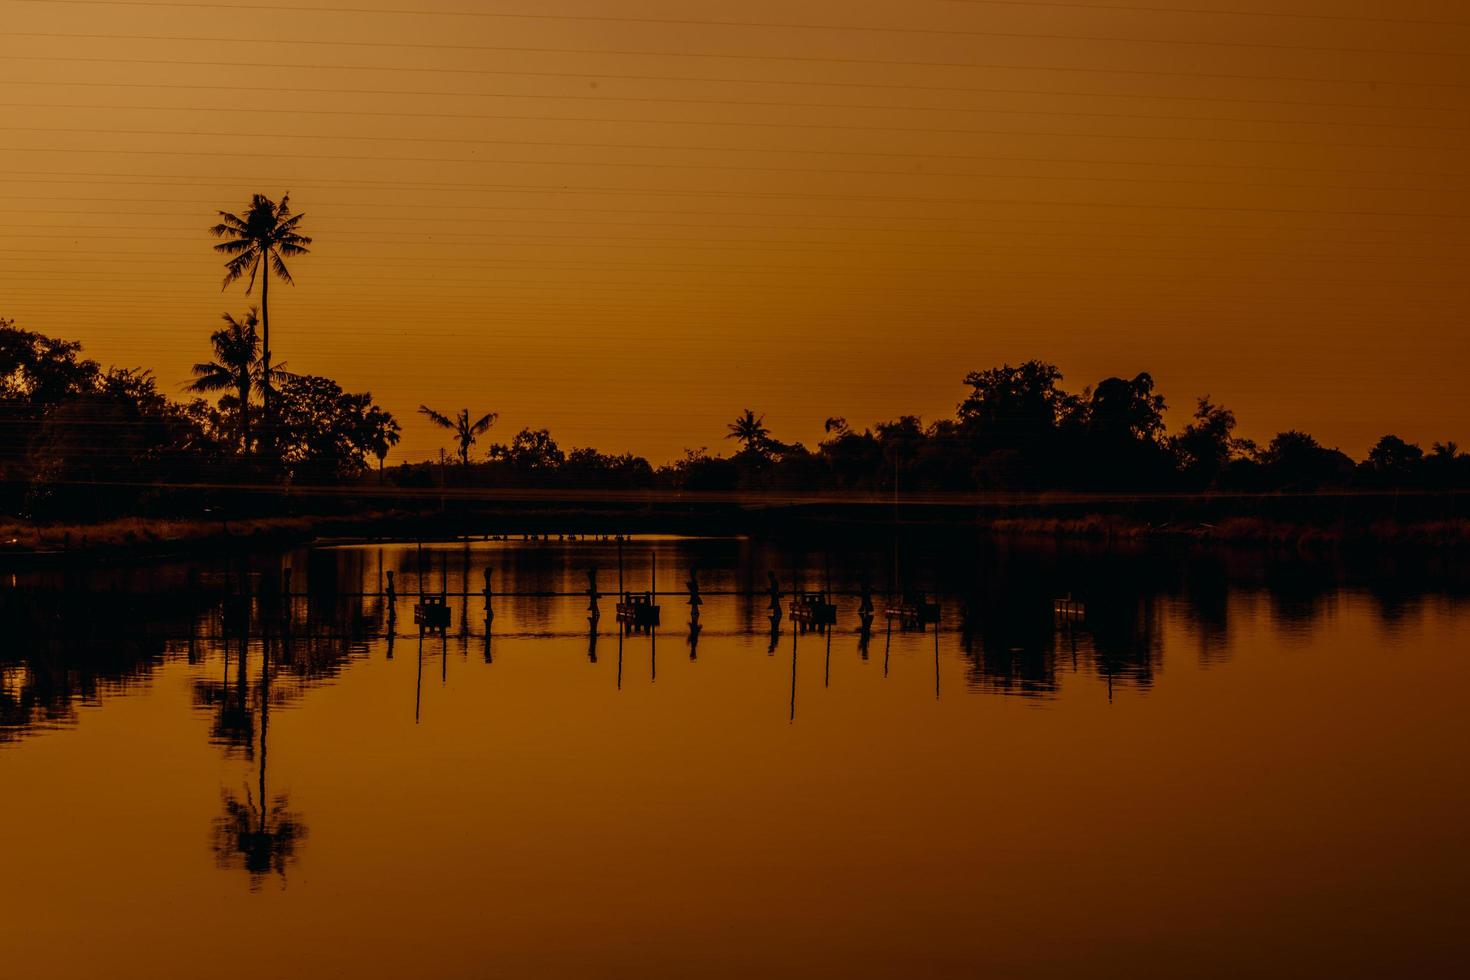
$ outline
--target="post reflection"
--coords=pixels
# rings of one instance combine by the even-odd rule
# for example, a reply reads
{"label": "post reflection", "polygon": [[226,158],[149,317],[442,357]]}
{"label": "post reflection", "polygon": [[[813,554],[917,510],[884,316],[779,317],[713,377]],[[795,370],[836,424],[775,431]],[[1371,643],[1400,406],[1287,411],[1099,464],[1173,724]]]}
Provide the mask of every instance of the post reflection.
{"label": "post reflection", "polygon": [[[361,663],[380,660],[403,698],[413,684],[413,724],[425,723],[424,659],[438,653],[440,688],[474,687],[469,648],[478,639],[486,667],[498,641],[508,680],[543,644],[565,636],[585,643],[585,657],[556,662],[535,676],[573,679],[572,670],[607,670],[621,691],[626,643],[647,632],[650,683],[660,682],[656,630],[616,629],[616,663],[599,658],[598,562],[612,561],[609,544],[585,541],[504,550],[512,544],[325,550],[289,556],[235,556],[215,564],[151,572],[145,585],[124,575],[80,591],[73,582],[36,576],[0,592],[0,606],[13,640],[0,653],[0,749],[34,734],[78,724],[81,704],[103,704],[150,690],[153,676],[176,665],[188,672],[187,693],[222,764],[220,807],[211,832],[216,864],[245,874],[254,890],[273,877],[284,881],[307,838],[306,820],[271,782],[271,721],[278,711],[312,710],[302,702],[313,689],[342,682]],[[1116,552],[1065,562],[1055,554],[1011,554],[932,555],[934,580],[949,583],[933,605],[956,612],[932,631],[894,630],[893,617],[885,617],[881,674],[893,692],[930,672],[903,668],[932,661],[932,698],[954,691],[1053,700],[1070,691],[1100,699],[1149,694],[1172,659],[1166,653],[1169,627],[1189,637],[1189,664],[1219,667],[1228,661],[1241,603],[1260,598],[1288,635],[1318,623],[1355,572],[1339,567],[1293,570],[1284,560],[1260,569],[1198,554],[1171,561]],[[672,542],[666,559],[685,563],[688,662],[714,652],[700,676],[722,684],[753,669],[749,656],[775,655],[783,637],[782,594],[771,553]],[[837,632],[855,640],[859,666],[869,660],[876,614],[865,554],[823,565],[824,591],[794,590],[789,672],[783,671],[786,723],[797,725],[798,688],[805,686],[803,714],[810,720],[820,701],[852,690],[840,656],[835,686],[832,649]],[[420,568],[424,574],[412,585],[460,608],[456,630],[467,668],[448,672],[447,629],[418,629],[412,665],[395,666],[399,635],[398,588]],[[1401,630],[1426,604],[1370,576],[1357,579],[1381,621]],[[800,635],[813,629],[823,634],[819,688],[816,658],[800,658]],[[674,662],[659,687],[675,697],[695,681]],[[1054,610],[1063,595],[1086,613],[1060,619]],[[837,625],[811,620],[812,610],[831,602]],[[473,626],[469,604],[484,599],[483,617]]]}

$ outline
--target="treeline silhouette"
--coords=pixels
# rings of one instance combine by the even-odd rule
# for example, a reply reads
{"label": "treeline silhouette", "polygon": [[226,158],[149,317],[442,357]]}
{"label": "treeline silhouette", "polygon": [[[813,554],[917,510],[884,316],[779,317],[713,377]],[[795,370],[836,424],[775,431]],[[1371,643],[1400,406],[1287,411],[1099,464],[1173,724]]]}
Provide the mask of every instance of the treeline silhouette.
{"label": "treeline silhouette", "polygon": [[8,514],[35,519],[90,519],[137,511],[174,512],[190,498],[169,489],[194,483],[585,488],[693,490],[969,491],[995,489],[1310,491],[1326,489],[1462,489],[1470,486],[1470,458],[1450,441],[1423,447],[1386,434],[1360,462],[1296,429],[1282,432],[1262,446],[1236,436],[1235,414],[1205,397],[1180,432],[1166,432],[1163,397],[1149,374],[1102,380],[1078,393],[1067,392],[1057,367],[1037,361],[969,373],[954,416],[925,424],[913,415],[859,429],[839,417],[825,420],[825,437],[813,447],[779,440],[756,412],[747,409],[727,426],[728,455],[697,448],[660,467],[639,456],[562,447],[547,429],[523,429],[506,441],[479,448],[496,415],[420,410],[452,435],[452,462],[383,464],[399,437],[399,423],[367,393],[348,393],[328,377],[292,374],[281,363],[270,368],[271,417],[257,409],[268,383],[253,314],[231,318],[209,338],[214,359],[196,365],[186,401],[161,392],[151,371],[103,366],[83,356],[80,343],[43,336],[0,318],[0,504]]}
{"label": "treeline silhouette", "polygon": [[32,520],[90,520],[125,514],[178,515],[202,510],[204,498],[185,489],[192,484],[261,487],[377,482],[406,488],[439,486],[720,491],[968,491],[994,489],[1310,491],[1335,488],[1442,489],[1470,487],[1470,459],[1449,441],[1428,449],[1386,434],[1360,462],[1298,430],[1282,431],[1263,447],[1236,436],[1235,414],[1204,396],[1190,420],[1177,434],[1165,431],[1165,402],[1150,374],[1105,378],[1075,394],[1064,389],[1058,367],[1038,360],[968,373],[954,416],[927,423],[909,415],[860,429],[841,418],[827,418],[824,438],[813,447],[779,440],[756,412],[748,408],[726,427],[734,450],[728,455],[701,448],[659,467],[641,456],[561,447],[548,429],[526,429],[476,452],[498,418],[494,411],[417,409],[450,434],[453,463],[384,465],[401,432],[399,422],[367,393],[346,392],[330,378],[293,373],[272,352],[268,298],[271,280],[295,285],[286,261],[310,254],[311,240],[285,194],[278,202],[256,193],[239,214],[221,210],[208,230],[225,265],[224,288],[243,280],[248,294],[259,284],[259,305],[238,318],[228,313],[208,338],[210,359],[196,364],[183,401],[162,392],[150,370],[102,366],[83,356],[80,343],[39,335],[0,317],[0,510]]}

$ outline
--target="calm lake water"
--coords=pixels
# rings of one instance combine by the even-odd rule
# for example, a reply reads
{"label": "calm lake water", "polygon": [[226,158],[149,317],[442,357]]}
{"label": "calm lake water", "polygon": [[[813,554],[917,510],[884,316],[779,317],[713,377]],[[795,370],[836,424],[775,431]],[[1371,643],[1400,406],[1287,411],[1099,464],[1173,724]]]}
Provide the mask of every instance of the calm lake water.
{"label": "calm lake water", "polygon": [[[955,542],[906,549],[897,563],[888,543],[803,548],[742,540],[637,539],[622,547],[627,587],[646,589],[655,554],[659,589],[681,591],[694,566],[705,600],[694,636],[684,595],[663,595],[660,631],[621,637],[613,616],[619,551],[613,542],[559,541],[325,548],[240,562],[8,577],[0,593],[8,635],[0,649],[0,962],[7,977],[1079,977],[1388,977],[1460,975],[1470,961],[1465,883],[1470,872],[1470,610],[1463,576],[1410,559],[1365,569],[1264,557],[1005,549]],[[786,589],[832,585],[840,622],[829,634],[769,625],[766,571]],[[902,580],[943,600],[939,630],[887,630],[882,597],[897,564]],[[412,618],[420,566],[429,590],[453,592],[448,635],[420,637]],[[487,637],[483,570],[506,593],[582,592],[593,564],[606,597],[593,633],[584,596],[496,597]],[[1069,593],[1086,602],[1086,622],[1058,628],[1052,600]],[[879,594],[872,634],[860,633],[857,592],[866,576]],[[380,593],[391,570],[401,597],[392,632]],[[223,598],[243,580],[257,593],[249,605]],[[296,599],[276,601],[287,565]]]}

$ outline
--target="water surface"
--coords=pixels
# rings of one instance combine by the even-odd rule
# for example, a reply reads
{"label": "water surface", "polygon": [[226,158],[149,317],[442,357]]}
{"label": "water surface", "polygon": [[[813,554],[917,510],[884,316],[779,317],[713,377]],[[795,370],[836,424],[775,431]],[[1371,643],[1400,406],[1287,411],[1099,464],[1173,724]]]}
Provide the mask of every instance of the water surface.
{"label": "water surface", "polygon": [[[494,596],[488,632],[482,588],[521,593],[581,592],[593,564],[604,592],[616,591],[618,545],[592,540],[349,547],[195,566],[18,576],[0,596],[10,636],[0,651],[0,959],[11,976],[712,977],[1432,976],[1466,966],[1465,903],[1470,612],[1452,575],[1413,562],[1364,574],[1332,564],[1245,557],[1000,550],[962,544],[905,551],[897,576],[942,598],[940,629],[888,632],[880,607],[896,563],[886,545],[805,547],[737,540],[642,540],[624,545],[624,583],[638,589],[681,590],[694,566],[705,600],[693,640],[684,596],[661,596],[663,627],[654,634],[619,635],[609,594],[592,630],[585,596]],[[838,592],[839,626],[828,634],[769,627],[766,570],[782,582]],[[448,635],[420,637],[411,618],[421,570],[425,589],[451,592]],[[1069,592],[1087,602],[1087,621],[1073,630],[1054,624],[1052,600]],[[877,590],[880,615],[868,637],[859,631],[856,593],[865,577]],[[381,594],[389,570],[402,597],[391,629]],[[247,605],[223,597],[244,581],[254,593]],[[288,565],[295,599],[277,598]]]}

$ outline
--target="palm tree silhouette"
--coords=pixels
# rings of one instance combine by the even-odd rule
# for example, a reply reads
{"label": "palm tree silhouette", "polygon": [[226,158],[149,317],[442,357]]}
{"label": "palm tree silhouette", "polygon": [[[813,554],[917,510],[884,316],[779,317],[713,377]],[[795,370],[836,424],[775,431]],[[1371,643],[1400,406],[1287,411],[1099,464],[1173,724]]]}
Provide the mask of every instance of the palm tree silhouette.
{"label": "palm tree silhouette", "polygon": [[401,426],[391,414],[374,405],[369,411],[367,423],[369,427],[372,451],[379,463],[379,482],[382,482],[384,462],[389,450],[400,441]]}
{"label": "palm tree silhouette", "polygon": [[421,404],[418,411],[437,425],[453,432],[459,443],[458,453],[463,465],[468,465],[469,450],[476,440],[492,426],[498,417],[498,413],[490,412],[471,422],[468,408],[463,409],[452,419]]}
{"label": "palm tree silhouette", "polygon": [[186,385],[186,390],[204,393],[233,391],[239,418],[241,452],[248,455],[250,451],[249,405],[251,394],[257,384],[256,372],[260,345],[257,333],[258,318],[256,309],[252,308],[241,321],[226,313],[221,315],[227,326],[212,333],[210,339],[214,352],[215,361],[198,363],[191,368],[196,380]]}
{"label": "palm tree silhouette", "polygon": [[295,284],[283,259],[308,254],[312,239],[299,233],[298,227],[304,215],[291,215],[288,192],[278,203],[257,192],[252,198],[243,216],[219,210],[220,222],[209,229],[213,237],[225,239],[214,246],[216,251],[228,256],[222,289],[248,274],[247,295],[252,290],[258,275],[261,281],[261,297],[262,367],[263,443],[270,444],[273,406],[271,396],[271,354],[268,309],[268,284],[273,275],[290,284]]}
{"label": "palm tree silhouette", "polygon": [[765,446],[769,436],[769,429],[764,426],[764,417],[755,415],[748,407],[741,416],[727,426],[729,432],[726,437],[739,440],[744,443],[744,452],[754,452]]}
{"label": "palm tree silhouette", "polygon": [[[259,357],[260,344],[257,332],[259,321],[256,308],[252,308],[241,321],[226,313],[221,315],[227,326],[212,333],[210,338],[215,354],[215,361],[194,364],[192,371],[196,379],[185,386],[185,390],[204,393],[226,391],[232,393],[221,398],[221,409],[234,409],[238,414],[242,452],[248,456],[250,449],[250,403],[253,392],[263,389],[263,366]],[[292,377],[282,363],[271,370],[272,380],[278,382]]]}

